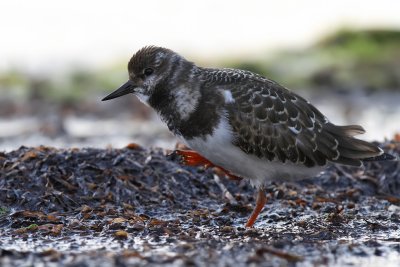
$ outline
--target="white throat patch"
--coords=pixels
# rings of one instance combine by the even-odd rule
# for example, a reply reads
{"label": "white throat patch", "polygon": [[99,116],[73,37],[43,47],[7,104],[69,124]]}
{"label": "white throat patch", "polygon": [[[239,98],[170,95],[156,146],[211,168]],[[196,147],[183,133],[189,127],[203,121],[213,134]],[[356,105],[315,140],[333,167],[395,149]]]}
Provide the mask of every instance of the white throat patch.
{"label": "white throat patch", "polygon": [[149,96],[145,95],[141,93],[136,92],[135,94],[142,103],[148,106],[149,106],[148,99],[149,101]]}

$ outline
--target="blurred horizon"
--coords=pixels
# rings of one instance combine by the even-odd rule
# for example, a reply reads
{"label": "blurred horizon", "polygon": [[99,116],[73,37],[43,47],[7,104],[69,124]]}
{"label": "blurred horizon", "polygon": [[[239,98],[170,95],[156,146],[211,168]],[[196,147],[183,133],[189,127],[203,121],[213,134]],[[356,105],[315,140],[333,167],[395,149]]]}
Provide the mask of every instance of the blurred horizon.
{"label": "blurred horizon", "polygon": [[252,58],[285,50],[299,50],[309,47],[322,38],[344,28],[359,30],[366,29],[387,29],[400,30],[400,2],[391,0],[369,2],[339,0],[328,4],[319,0],[291,1],[261,1],[237,2],[225,0],[219,1],[208,0],[197,2],[178,0],[133,1],[125,0],[115,1],[111,5],[104,1],[60,1],[40,0],[35,2],[5,1],[0,2],[0,24],[2,28],[2,42],[0,52],[0,71],[18,70],[37,75],[55,72],[69,71],[76,68],[99,69],[125,61],[138,49],[146,45],[154,45],[167,47],[180,53],[194,61],[212,63],[223,58]]}

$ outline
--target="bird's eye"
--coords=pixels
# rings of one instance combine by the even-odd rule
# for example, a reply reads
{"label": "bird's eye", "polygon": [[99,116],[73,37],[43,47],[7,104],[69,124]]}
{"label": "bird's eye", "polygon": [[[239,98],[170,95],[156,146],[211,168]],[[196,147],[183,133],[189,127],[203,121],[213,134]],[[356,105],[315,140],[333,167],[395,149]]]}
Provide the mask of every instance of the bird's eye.
{"label": "bird's eye", "polygon": [[146,68],[143,73],[144,73],[145,76],[149,76],[149,75],[153,74],[154,70],[151,68]]}

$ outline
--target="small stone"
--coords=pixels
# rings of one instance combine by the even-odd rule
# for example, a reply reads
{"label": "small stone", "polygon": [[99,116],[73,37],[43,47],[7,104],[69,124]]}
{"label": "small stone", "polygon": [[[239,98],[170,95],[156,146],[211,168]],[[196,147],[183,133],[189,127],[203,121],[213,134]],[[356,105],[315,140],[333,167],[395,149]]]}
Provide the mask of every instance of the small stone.
{"label": "small stone", "polygon": [[128,233],[126,231],[120,230],[118,231],[116,231],[114,235],[115,235],[116,238],[121,239],[127,239],[128,237]]}

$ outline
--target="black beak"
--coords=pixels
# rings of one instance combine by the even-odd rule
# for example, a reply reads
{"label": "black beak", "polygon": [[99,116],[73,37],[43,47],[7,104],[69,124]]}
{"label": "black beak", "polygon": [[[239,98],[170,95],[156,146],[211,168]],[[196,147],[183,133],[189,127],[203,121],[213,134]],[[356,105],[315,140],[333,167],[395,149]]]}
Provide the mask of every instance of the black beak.
{"label": "black beak", "polygon": [[128,81],[122,85],[116,90],[102,99],[102,101],[104,101],[116,98],[133,92],[133,88],[131,81]]}

